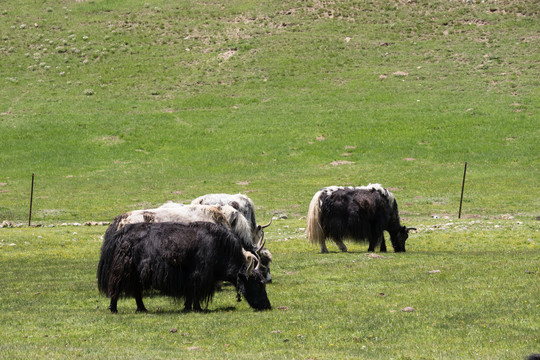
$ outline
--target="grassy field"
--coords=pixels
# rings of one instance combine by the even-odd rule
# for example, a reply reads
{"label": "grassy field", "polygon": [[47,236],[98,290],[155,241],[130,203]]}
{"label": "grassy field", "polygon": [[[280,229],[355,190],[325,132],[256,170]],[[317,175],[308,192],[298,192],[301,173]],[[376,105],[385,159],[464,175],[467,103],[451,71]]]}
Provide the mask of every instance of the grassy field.
{"label": "grassy field", "polygon": [[[109,300],[96,294],[95,274],[103,230],[99,227],[71,227],[4,229],[0,234],[1,274],[0,311],[2,341],[0,357],[7,359],[40,358],[124,358],[339,359],[520,359],[539,348],[540,303],[538,299],[540,268],[540,252],[536,225],[504,220],[490,222],[476,221],[436,222],[432,220],[420,225],[419,232],[410,238],[407,253],[387,253],[384,258],[373,258],[366,255],[366,246],[350,246],[350,253],[336,253],[337,248],[329,245],[330,254],[320,254],[309,245],[302,234],[303,222],[280,220],[267,234],[275,260],[272,268],[274,282],[266,287],[274,309],[266,312],[253,312],[245,302],[236,303],[235,291],[229,286],[215,296],[206,313],[182,313],[183,305],[165,297],[145,298],[149,314],[137,314],[134,299],[119,301],[119,315],[111,315],[107,309]],[[413,307],[415,312],[401,311],[406,307]]]}
{"label": "grassy field", "polygon": [[[186,314],[169,298],[148,298],[149,315],[136,315],[133,300],[119,303],[119,317],[106,313],[107,300],[96,293],[95,273],[104,227],[59,227],[0,229],[0,283],[1,357],[81,358],[274,358],[515,359],[540,350],[539,265],[540,154],[539,5],[535,0],[509,1],[273,1],[5,0],[0,5],[0,221],[27,222],[31,175],[36,174],[32,221],[46,226],[65,222],[106,221],[127,210],[151,207],[169,200],[185,202],[208,192],[246,193],[254,200],[261,223],[275,215],[288,215],[270,227],[268,246],[275,256],[274,281],[268,290],[274,311],[253,313],[245,303],[236,304],[231,288],[217,295],[206,314]],[[394,191],[405,224],[420,229],[409,240],[406,254],[387,253],[387,258],[369,258],[363,245],[351,245],[351,253],[322,255],[308,244],[302,231],[312,194],[325,185],[361,185],[377,182]],[[462,220],[457,219],[464,162],[468,163]],[[405,306],[415,307],[415,313],[401,312]]]}

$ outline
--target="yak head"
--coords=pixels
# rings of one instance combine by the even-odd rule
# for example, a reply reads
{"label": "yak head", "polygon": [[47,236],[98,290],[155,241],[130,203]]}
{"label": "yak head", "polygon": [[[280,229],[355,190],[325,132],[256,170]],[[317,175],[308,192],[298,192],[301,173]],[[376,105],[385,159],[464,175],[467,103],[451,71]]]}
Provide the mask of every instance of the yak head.
{"label": "yak head", "polygon": [[264,236],[264,229],[268,227],[272,224],[273,219],[271,218],[269,223],[265,225],[258,225],[253,229],[252,234],[253,243],[262,243]]}
{"label": "yak head", "polygon": [[266,292],[266,281],[265,277],[259,268],[260,261],[257,256],[250,252],[243,250],[246,260],[246,264],[238,274],[237,285],[237,290],[247,301],[252,308],[256,310],[267,310],[272,308]]}
{"label": "yak head", "polygon": [[408,237],[409,231],[412,230],[416,230],[416,228],[408,228],[404,226],[400,226],[398,231],[394,234],[391,234],[391,241],[395,252],[405,252],[405,243]]}

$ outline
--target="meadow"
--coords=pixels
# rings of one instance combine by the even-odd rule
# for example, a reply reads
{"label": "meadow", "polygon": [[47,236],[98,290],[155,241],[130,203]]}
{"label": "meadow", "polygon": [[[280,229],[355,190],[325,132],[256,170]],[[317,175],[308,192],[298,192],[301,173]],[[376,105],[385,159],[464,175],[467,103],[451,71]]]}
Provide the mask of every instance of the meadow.
{"label": "meadow", "polygon": [[[0,223],[27,224],[31,175],[35,174],[32,223],[41,227],[0,228],[0,358],[104,358],[449,359],[518,359],[540,350],[540,221],[540,156],[539,5],[535,0],[469,1],[209,1],[5,0],[0,6]],[[107,313],[107,299],[97,293],[95,274],[104,227],[59,226],[90,221],[108,221],[124,211],[152,207],[171,200],[185,203],[204,193],[245,193],[255,201],[259,222],[279,217],[267,232],[268,245],[275,259],[268,291],[274,310],[254,313],[245,302],[236,303],[233,289],[226,287],[202,314],[182,313],[181,304],[156,295],[146,300],[149,315],[135,314],[134,300],[120,301],[118,316]],[[419,228],[407,242],[407,253],[375,258],[366,255],[367,246],[348,243],[351,252],[343,254],[330,244],[330,254],[322,254],[304,238],[305,217],[312,195],[325,185],[362,185],[378,182],[394,191],[404,224]],[[462,218],[457,219],[464,162],[468,163]]]}

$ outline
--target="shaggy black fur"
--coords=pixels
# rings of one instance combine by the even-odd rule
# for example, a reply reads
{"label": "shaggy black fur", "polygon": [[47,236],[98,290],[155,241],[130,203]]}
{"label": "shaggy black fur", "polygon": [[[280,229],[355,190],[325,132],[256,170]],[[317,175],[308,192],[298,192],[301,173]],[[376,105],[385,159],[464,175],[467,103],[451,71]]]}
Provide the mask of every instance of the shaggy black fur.
{"label": "shaggy black fur", "polygon": [[195,222],[190,224],[168,223],[144,223],[130,224],[117,231],[116,221],[110,225],[105,234],[97,274],[99,290],[111,299],[110,308],[111,312],[117,312],[117,301],[120,296],[134,297],[137,304],[137,311],[146,311],[142,299],[143,292],[147,290],[156,290],[166,295],[185,299],[185,310],[201,311],[201,302],[208,304],[215,292],[215,283],[220,280],[231,282],[246,299],[251,307],[257,310],[271,309],[266,292],[264,277],[257,269],[248,276],[247,267],[240,240],[229,230],[219,225],[206,222]]}
{"label": "shaggy black fur", "polygon": [[397,203],[390,204],[388,198],[375,189],[366,189],[342,188],[332,192],[330,194],[323,192],[320,197],[321,204],[320,222],[325,235],[341,245],[344,238],[350,238],[359,242],[367,240],[369,244],[368,251],[375,251],[375,247],[380,245],[380,251],[386,252],[386,246],[384,238],[384,231],[388,231],[395,252],[405,252],[405,242],[408,237],[408,229],[400,224]]}

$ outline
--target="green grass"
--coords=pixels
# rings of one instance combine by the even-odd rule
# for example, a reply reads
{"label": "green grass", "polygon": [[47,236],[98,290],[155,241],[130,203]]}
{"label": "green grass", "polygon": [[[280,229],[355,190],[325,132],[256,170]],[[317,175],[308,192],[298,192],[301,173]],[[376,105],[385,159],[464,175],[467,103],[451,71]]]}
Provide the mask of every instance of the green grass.
{"label": "green grass", "polygon": [[[379,182],[397,190],[404,211],[425,216],[438,212],[457,212],[463,162],[469,161],[466,211],[477,215],[513,213],[525,217],[537,216],[539,132],[538,103],[537,5],[532,1],[471,4],[456,2],[405,3],[395,2],[348,3],[296,2],[265,3],[232,1],[225,4],[189,2],[95,1],[71,2],[4,2],[1,15],[0,163],[1,171],[0,217],[23,221],[28,210],[30,174],[36,173],[35,220],[44,223],[81,219],[108,220],[125,209],[138,208],[144,203],[159,204],[166,200],[187,201],[206,192],[249,191],[263,214],[295,204],[306,210],[311,195],[323,185]],[[448,199],[443,207],[425,202],[432,196]],[[337,160],[352,161],[349,165],[331,166]]]}
{"label": "green grass", "polygon": [[[5,229],[0,233],[0,269],[2,273],[0,299],[3,343],[0,347],[1,358],[71,358],[204,358],[321,359],[325,358],[408,359],[519,359],[539,348],[540,304],[538,300],[540,265],[538,227],[533,222],[519,223],[515,220],[438,222],[432,220],[420,225],[418,233],[410,237],[407,253],[389,253],[380,258],[366,256],[366,246],[351,244],[349,253],[336,253],[337,247],[329,244],[330,254],[320,254],[308,244],[298,221],[280,220],[268,232],[268,245],[276,258],[272,270],[274,282],[266,288],[274,310],[256,313],[244,302],[236,303],[234,290],[229,286],[215,296],[206,313],[182,313],[183,306],[166,297],[145,297],[149,314],[137,314],[134,299],[119,301],[119,314],[111,315],[107,309],[108,299],[97,294],[95,275],[103,227],[72,227]],[[415,308],[415,312],[401,312],[407,306]],[[433,269],[441,272],[429,274]]]}
{"label": "green grass", "polygon": [[[124,211],[157,205],[169,200],[185,202],[209,192],[246,193],[254,200],[260,222],[283,212],[289,218],[271,227],[268,246],[275,256],[275,283],[268,287],[272,304],[290,309],[254,314],[245,303],[235,304],[231,288],[216,296],[208,314],[185,314],[169,298],[148,298],[150,315],[135,315],[133,301],[120,302],[120,316],[106,314],[107,301],[96,293],[95,274],[103,228],[72,227],[0,229],[2,346],[0,358],[17,358],[110,357],[279,358],[514,359],[539,350],[538,260],[540,154],[538,5],[536,1],[279,1],[185,1],[99,0],[55,1],[5,0],[0,5],[0,221],[27,222],[31,174],[36,173],[32,223],[47,225],[65,222],[108,221]],[[377,182],[394,191],[404,223],[422,230],[411,236],[406,254],[389,253],[390,259],[369,259],[364,246],[351,246],[352,253],[322,255],[306,243],[302,230],[309,203],[315,191],[326,185],[362,185]],[[457,220],[464,163],[468,162],[462,220]],[[430,226],[454,220],[454,225],[431,230]],[[416,313],[401,313],[404,306],[414,306]],[[442,273],[426,275],[430,269],[440,269]],[[351,163],[333,166],[337,160]]]}

